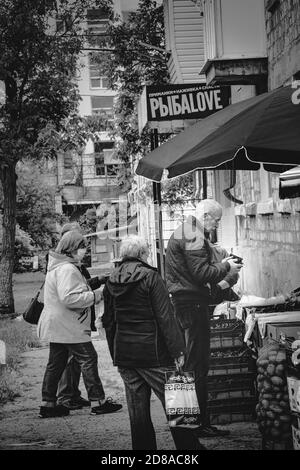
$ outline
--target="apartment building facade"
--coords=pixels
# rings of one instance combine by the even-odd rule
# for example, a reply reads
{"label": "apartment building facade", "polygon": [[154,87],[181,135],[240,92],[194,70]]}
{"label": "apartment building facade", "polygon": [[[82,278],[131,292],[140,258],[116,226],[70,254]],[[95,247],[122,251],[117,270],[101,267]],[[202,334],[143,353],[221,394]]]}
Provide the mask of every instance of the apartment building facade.
{"label": "apartment building facade", "polygon": [[[116,159],[114,149],[115,143],[110,134],[110,129],[114,124],[114,116],[113,109],[116,92],[108,88],[108,81],[101,73],[99,67],[94,59],[97,49],[93,40],[95,36],[101,38],[101,44],[98,48],[101,53],[101,47],[105,48],[105,39],[107,32],[108,18],[104,11],[98,8],[94,8],[91,1],[91,8],[86,11],[86,19],[87,41],[79,59],[79,65],[78,86],[81,99],[79,103],[79,114],[83,117],[93,117],[103,123],[97,134],[97,139],[88,141],[85,147],[77,150],[67,149],[59,153],[56,163],[49,166],[47,178],[56,188],[55,202],[56,212],[67,215],[71,221],[75,221],[89,209],[94,209],[100,218],[108,207],[118,207],[120,197],[124,197],[117,182],[116,176],[118,168],[123,163]],[[91,266],[106,271],[112,267],[115,255],[114,242],[111,236],[91,236]],[[114,0],[114,10],[124,21],[136,8],[139,0]],[[107,123],[107,129],[103,124]]]}

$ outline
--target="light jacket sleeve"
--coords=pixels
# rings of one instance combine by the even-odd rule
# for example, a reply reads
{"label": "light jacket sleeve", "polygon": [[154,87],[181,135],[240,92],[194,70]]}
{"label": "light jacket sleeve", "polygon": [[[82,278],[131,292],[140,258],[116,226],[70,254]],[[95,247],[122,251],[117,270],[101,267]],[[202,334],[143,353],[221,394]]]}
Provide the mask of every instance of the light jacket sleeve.
{"label": "light jacket sleeve", "polygon": [[185,354],[185,346],[183,336],[178,325],[174,312],[174,311],[167,289],[163,280],[157,272],[153,272],[149,274],[150,288],[150,296],[152,308],[160,330],[165,340],[169,353],[173,359],[177,358],[183,354]]}
{"label": "light jacket sleeve", "polygon": [[94,303],[94,294],[88,287],[82,275],[78,269],[74,266],[70,264],[71,265],[65,265],[58,269],[56,273],[57,289],[59,299],[64,305],[70,309],[77,309],[91,307]]}

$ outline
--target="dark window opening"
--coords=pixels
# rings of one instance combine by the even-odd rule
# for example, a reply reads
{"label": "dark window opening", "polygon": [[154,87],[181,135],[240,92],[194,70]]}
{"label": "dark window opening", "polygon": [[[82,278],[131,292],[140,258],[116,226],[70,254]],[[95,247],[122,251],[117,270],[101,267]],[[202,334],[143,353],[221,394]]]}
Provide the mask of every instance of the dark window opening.
{"label": "dark window opening", "polygon": [[105,176],[105,172],[104,157],[103,155],[95,155],[95,168],[96,176]]}

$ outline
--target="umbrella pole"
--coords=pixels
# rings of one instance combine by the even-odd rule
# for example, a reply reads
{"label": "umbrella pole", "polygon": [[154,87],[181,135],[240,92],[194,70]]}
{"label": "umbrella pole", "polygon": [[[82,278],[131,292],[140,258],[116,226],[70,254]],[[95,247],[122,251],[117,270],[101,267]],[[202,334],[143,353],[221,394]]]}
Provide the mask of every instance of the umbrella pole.
{"label": "umbrella pole", "polygon": [[[154,211],[155,233],[156,244],[157,264],[158,271],[164,280],[165,277],[164,254],[164,248],[162,234],[162,224],[161,201],[161,182],[153,182],[153,189]],[[151,151],[159,146],[158,139],[158,132],[156,128],[151,135]]]}

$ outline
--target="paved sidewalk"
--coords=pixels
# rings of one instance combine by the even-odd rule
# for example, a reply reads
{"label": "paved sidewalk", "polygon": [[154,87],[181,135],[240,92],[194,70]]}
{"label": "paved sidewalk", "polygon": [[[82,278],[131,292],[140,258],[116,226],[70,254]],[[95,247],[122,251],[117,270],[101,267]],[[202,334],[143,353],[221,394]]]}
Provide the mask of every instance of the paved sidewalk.
{"label": "paved sidewalk", "polygon": [[[99,416],[90,416],[88,408],[72,411],[69,417],[45,419],[38,418],[38,411],[40,403],[41,384],[49,352],[47,347],[32,350],[23,354],[23,364],[19,381],[21,389],[21,396],[0,408],[0,449],[11,450],[23,449],[30,450],[67,450],[71,449],[84,450],[131,450],[130,430],[123,384],[116,368],[112,366],[106,341],[96,333],[92,339],[99,356],[99,371],[107,395],[121,402],[125,406],[122,410],[114,414]],[[230,437],[205,440],[201,441],[208,449],[217,450],[229,449],[240,450],[249,450],[260,449],[261,440],[256,423],[237,423],[226,426],[232,431]],[[151,406],[153,421],[156,430],[158,450],[174,450],[174,446],[161,405],[157,398],[153,395]],[[82,395],[86,396],[84,385],[81,383]]]}

